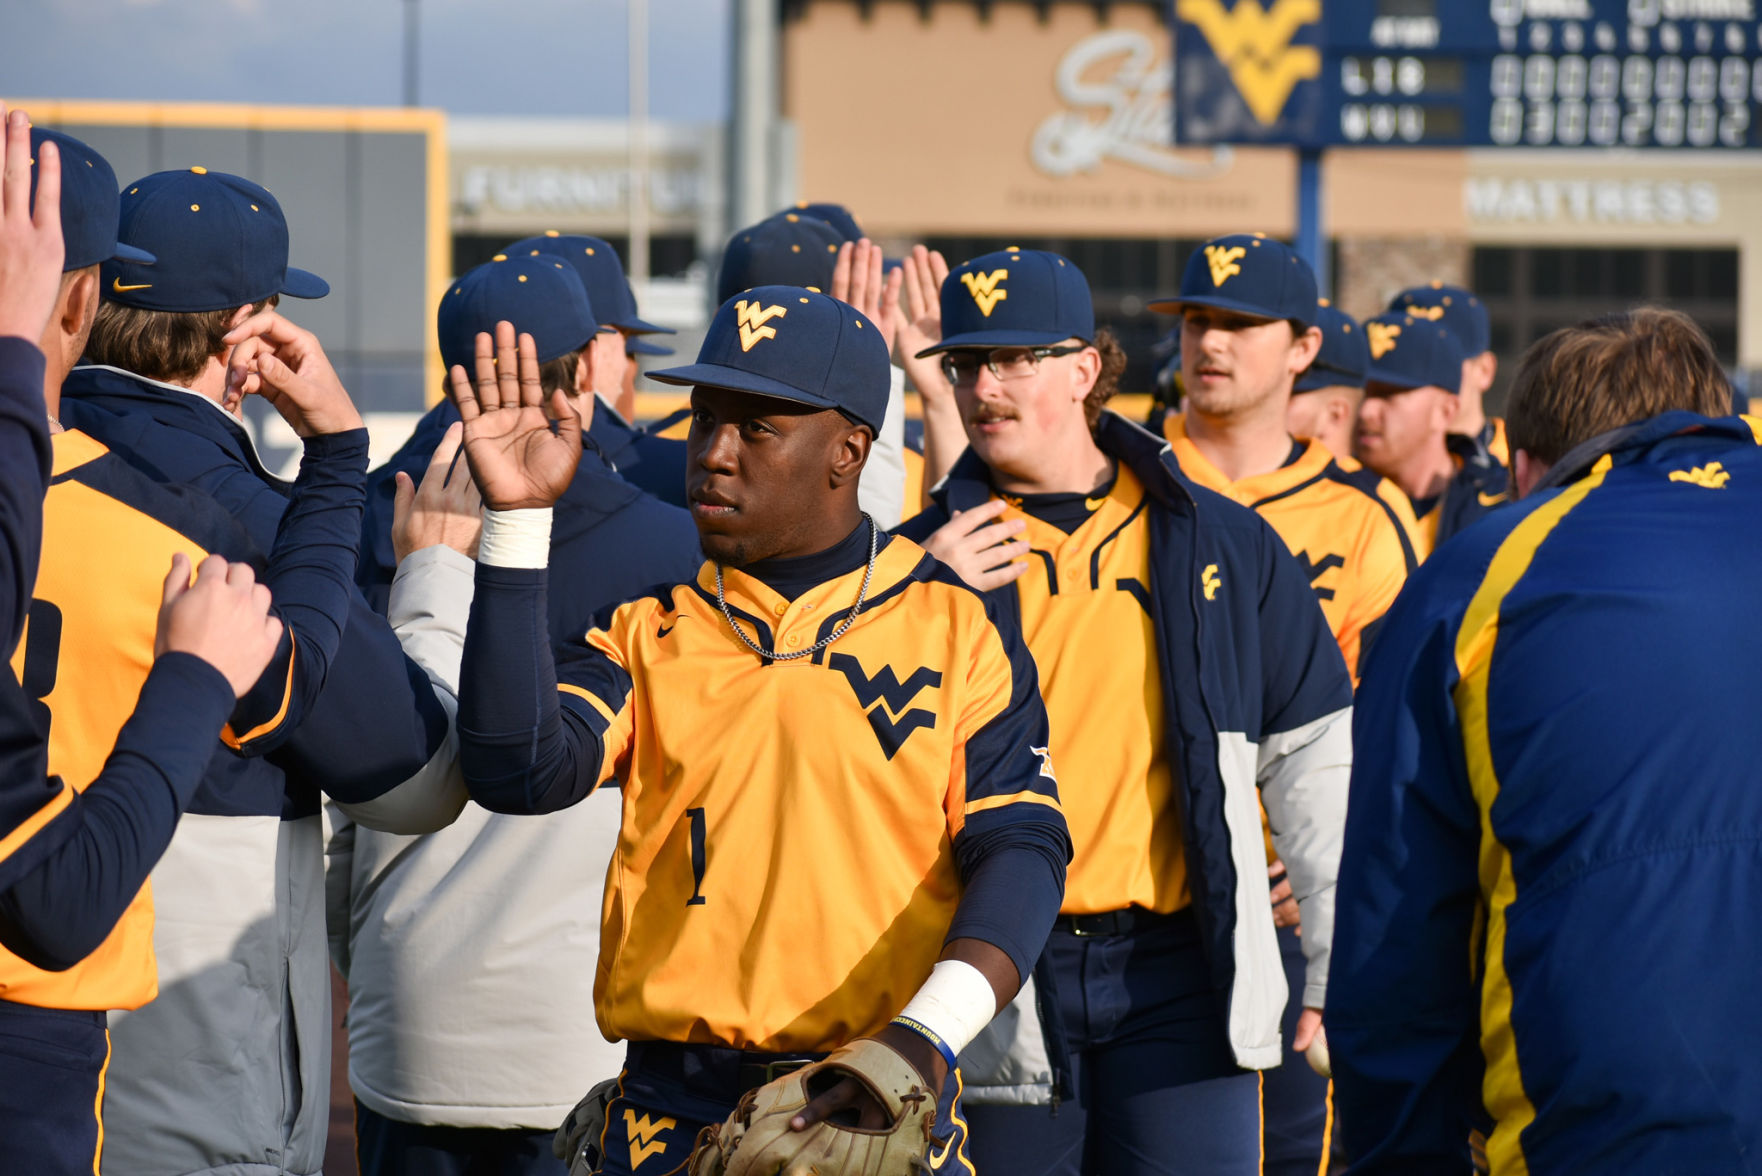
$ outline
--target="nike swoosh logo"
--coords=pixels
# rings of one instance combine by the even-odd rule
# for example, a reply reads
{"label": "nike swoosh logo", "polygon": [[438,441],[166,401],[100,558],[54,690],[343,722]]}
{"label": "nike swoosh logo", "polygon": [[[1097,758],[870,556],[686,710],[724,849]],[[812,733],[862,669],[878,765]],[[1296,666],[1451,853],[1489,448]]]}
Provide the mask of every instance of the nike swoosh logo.
{"label": "nike swoosh logo", "polygon": [[1504,492],[1494,495],[1489,495],[1483,492],[1478,492],[1477,497],[1480,505],[1487,507],[1491,507],[1500,504],[1506,500],[1506,495]]}
{"label": "nike swoosh logo", "polygon": [[152,284],[126,285],[121,284],[120,277],[113,278],[113,292],[125,292],[142,289],[151,288]]}
{"label": "nike swoosh logo", "polygon": [[673,626],[658,626],[656,635],[657,639],[665,638],[676,626],[677,620]]}

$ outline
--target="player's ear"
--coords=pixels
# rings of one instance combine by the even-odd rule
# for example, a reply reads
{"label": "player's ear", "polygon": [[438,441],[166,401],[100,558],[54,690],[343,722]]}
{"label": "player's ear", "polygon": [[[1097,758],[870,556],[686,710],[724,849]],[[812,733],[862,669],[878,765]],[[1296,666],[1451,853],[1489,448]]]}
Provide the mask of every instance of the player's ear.
{"label": "player's ear", "polygon": [[94,320],[100,300],[99,266],[94,265],[63,276],[58,307],[55,321],[63,336],[84,340]]}
{"label": "player's ear", "polygon": [[1300,334],[1295,334],[1290,354],[1293,375],[1300,375],[1310,367],[1319,353],[1323,340],[1323,335],[1320,327],[1310,326]]}
{"label": "player's ear", "polygon": [[1079,402],[1086,400],[1100,376],[1103,364],[1099,350],[1093,346],[1088,346],[1072,357],[1074,361],[1071,366],[1073,399]]}
{"label": "player's ear", "polygon": [[594,391],[592,358],[593,350],[591,345],[582,348],[578,354],[573,384],[571,391],[577,396],[590,396]]}
{"label": "player's ear", "polygon": [[873,434],[867,425],[852,425],[841,432],[834,454],[830,474],[830,484],[834,487],[839,487],[857,480],[866,461],[873,441]]}

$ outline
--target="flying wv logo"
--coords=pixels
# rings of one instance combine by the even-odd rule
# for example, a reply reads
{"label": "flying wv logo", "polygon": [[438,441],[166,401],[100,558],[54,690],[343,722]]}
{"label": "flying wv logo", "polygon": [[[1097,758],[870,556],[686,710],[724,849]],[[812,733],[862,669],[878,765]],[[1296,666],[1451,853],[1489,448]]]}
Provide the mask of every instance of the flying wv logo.
{"label": "flying wv logo", "polygon": [[973,271],[961,274],[961,280],[968,290],[984,317],[989,318],[997,302],[1007,299],[1008,295],[1007,290],[997,289],[999,284],[1008,278],[1008,269],[997,269],[988,274],[983,274]]}
{"label": "flying wv logo", "polygon": [[735,305],[742,350],[747,353],[759,340],[776,338],[776,328],[766,325],[771,318],[786,318],[787,308],[782,306],[763,307],[758,301],[741,300]]}
{"label": "flying wv logo", "polygon": [[846,677],[876,736],[886,758],[890,761],[913,732],[919,728],[934,729],[937,717],[934,711],[921,708],[906,709],[924,688],[940,689],[942,674],[920,666],[901,684],[890,665],[885,665],[871,678],[854,656],[836,653],[829,656],[828,667]]}
{"label": "flying wv logo", "polygon": [[626,1109],[624,1113],[630,1151],[630,1167],[634,1169],[641,1166],[646,1159],[666,1153],[667,1141],[658,1138],[661,1132],[672,1130],[678,1125],[673,1117],[661,1117],[652,1120],[646,1112],[639,1117],[634,1110]]}
{"label": "flying wv logo", "polygon": [[1275,124],[1297,83],[1320,77],[1322,60],[1318,46],[1291,44],[1299,30],[1322,19],[1322,0],[1237,0],[1233,8],[1225,9],[1223,0],[1177,0],[1176,18],[1192,23],[1203,33],[1217,59],[1224,65],[1253,116],[1265,126]]}

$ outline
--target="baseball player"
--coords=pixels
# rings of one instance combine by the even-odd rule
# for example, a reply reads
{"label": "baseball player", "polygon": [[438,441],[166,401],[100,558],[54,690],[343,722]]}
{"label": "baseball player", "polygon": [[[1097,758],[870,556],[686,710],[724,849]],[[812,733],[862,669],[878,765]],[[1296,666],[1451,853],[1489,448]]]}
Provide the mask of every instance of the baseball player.
{"label": "baseball player", "polygon": [[1324,445],[1341,467],[1350,471],[1360,467],[1352,455],[1352,439],[1370,360],[1362,324],[1324,299],[1319,299],[1316,324],[1322,335],[1321,347],[1308,369],[1296,379],[1287,409],[1286,428],[1293,437],[1310,438]]}
{"label": "baseball player", "polygon": [[[452,700],[402,648],[399,634],[351,590],[339,614],[346,636],[315,705],[272,759],[217,763],[155,875],[158,919],[154,934],[165,992],[147,1008],[115,1020],[107,1100],[115,1171],[176,1173],[202,1171],[240,1153],[314,1172],[322,1154],[327,1117],[316,1093],[329,1088],[326,1032],[329,979],[323,930],[320,793],[350,805],[357,820],[402,832],[424,832],[451,821],[465,801],[449,734]],[[63,390],[64,418],[161,483],[208,492],[264,548],[290,518],[289,486],[265,471],[230,405],[260,382],[272,399],[289,380],[322,381],[346,399],[315,337],[261,306],[278,294],[322,295],[322,279],[288,266],[286,224],[272,195],[250,181],[198,168],[150,175],[128,186],[122,201],[122,238],[157,255],[152,268],[111,264],[87,353],[102,363],[74,369]],[[242,852],[265,864],[215,890],[213,864]],[[199,1061],[200,1081],[168,1082],[161,1059],[171,1054]],[[275,1062],[300,1080],[270,1094],[249,1079]],[[444,592],[435,594],[456,632],[462,635],[467,602]],[[282,937],[250,933],[267,917],[286,929]],[[448,575],[442,565],[424,572],[428,581]]]}
{"label": "baseball player", "polygon": [[1345,1138],[1357,1173],[1468,1170],[1470,1130],[1483,1130],[1492,1173],[1744,1172],[1762,1146],[1762,1075],[1751,1058],[1759,1018],[1750,980],[1762,966],[1756,829],[1762,828],[1762,795],[1753,784],[1762,747],[1756,667],[1762,655],[1753,584],[1762,571],[1762,549],[1746,540],[1762,501],[1762,457],[1755,421],[1726,417],[1731,390],[1707,339],[1684,315],[1647,308],[1552,332],[1526,353],[1508,398],[1508,435],[1523,497],[1438,550],[1410,580],[1368,662],[1357,708],[1357,760],[1341,877],[1328,1026]]}
{"label": "baseball player", "polygon": [[[64,171],[82,178],[63,187],[63,232],[71,265],[44,337],[44,405],[51,419],[54,477],[45,502],[42,556],[26,631],[13,662],[40,729],[47,729],[47,771],[78,791],[98,777],[155,666],[156,623],[167,594],[164,571],[178,554],[193,568],[214,552],[254,560],[274,593],[283,631],[269,667],[232,707],[221,736],[245,759],[208,749],[212,763],[242,765],[282,747],[312,709],[336,654],[354,560],[366,455],[366,434],[342,390],[296,376],[280,381],[277,403],[307,439],[289,517],[266,561],[223,508],[201,494],[172,492],[147,478],[91,437],[58,427],[61,382],[85,344],[97,298],[101,261],[119,256],[141,265],[148,255],[117,249],[117,206],[113,172],[82,143],[57,135]],[[99,903],[75,888],[60,891],[61,943],[78,947],[31,958],[0,950],[0,1001],[66,1014],[56,1020],[94,1091],[106,1057],[105,1012],[139,1007],[159,993],[152,885],[135,885],[151,862],[121,849],[101,860],[107,894]],[[93,1171],[104,1129],[90,1101],[83,1121],[62,1134],[62,1166],[77,1152],[79,1170]],[[178,781],[176,803],[193,805],[192,782]],[[239,884],[236,860],[216,893]],[[28,1084],[30,1075],[6,1069],[7,1080]]]}
{"label": "baseball player", "polygon": [[594,1005],[604,1034],[630,1041],[625,1069],[604,1120],[602,1174],[662,1172],[679,1167],[704,1132],[692,1170],[700,1176],[798,1156],[828,1174],[880,1173],[965,1160],[955,1055],[1013,994],[1033,964],[1058,905],[1069,850],[1033,664],[1013,625],[909,541],[886,537],[859,509],[856,484],[888,402],[888,344],[874,325],[844,303],[798,286],[749,289],[718,310],[695,364],[654,374],[692,389],[690,497],[707,561],[694,577],[619,608],[553,658],[544,619],[548,516],[576,461],[578,424],[555,398],[556,435],[545,418],[533,354],[516,359],[512,328],[479,339],[475,389],[454,369],[471,467],[489,505],[463,670],[462,757],[474,799],[501,812],[563,809],[614,776],[622,782],[624,825],[608,877]]}
{"label": "baseball player", "polygon": [[[1355,683],[1363,652],[1417,560],[1414,516],[1399,488],[1372,472],[1344,467],[1319,439],[1294,439],[1288,425],[1297,379],[1352,379],[1331,373],[1341,350],[1364,351],[1361,328],[1342,315],[1320,306],[1310,266],[1282,243],[1257,235],[1231,235],[1206,243],[1190,257],[1177,297],[1152,308],[1182,314],[1181,360],[1186,412],[1169,414],[1162,425],[1176,459],[1189,478],[1258,512],[1280,535],[1302,566]],[[1302,1060],[1310,1035],[1300,1030],[1301,1000],[1291,1000],[1283,1023],[1284,1063],[1266,1076],[1265,1123],[1267,1170],[1277,1173],[1313,1173],[1324,1165],[1333,1131],[1330,1084]],[[1305,962],[1294,910],[1281,904],[1279,940],[1288,986],[1300,992]],[[1283,864],[1274,860],[1275,879],[1283,876]]]}
{"label": "baseball player", "polygon": [[1408,498],[1416,517],[1421,559],[1456,533],[1506,501],[1508,476],[1504,466],[1475,454],[1473,444],[1449,432],[1458,404],[1462,356],[1454,335],[1440,323],[1390,311],[1364,322],[1372,360],[1354,437],[1354,452],[1367,468],[1395,483]]}
{"label": "baseball player", "polygon": [[1451,426],[1451,436],[1465,438],[1470,446],[1453,445],[1452,451],[1470,459],[1476,458],[1508,466],[1510,460],[1504,420],[1486,415],[1483,402],[1497,375],[1497,357],[1491,349],[1490,317],[1484,303],[1468,289],[1436,281],[1401,291],[1391,301],[1387,310],[1441,324],[1456,338],[1463,359],[1457,411]]}
{"label": "baseball player", "polygon": [[[623,1050],[603,1039],[589,1015],[599,943],[599,902],[620,824],[619,793],[610,790],[543,821],[493,813],[472,804],[451,827],[419,838],[376,832],[339,818],[327,853],[334,955],[349,986],[350,1081],[356,1097],[357,1156],[364,1176],[444,1176],[479,1171],[561,1175],[565,1167],[552,1155],[552,1133],[587,1089],[619,1072]],[[594,616],[659,584],[689,579],[703,562],[691,517],[631,487],[588,444],[556,508],[549,560],[549,638],[558,647],[591,629]],[[515,253],[465,274],[442,299],[439,320],[444,360],[469,362],[479,333],[513,321],[535,341],[544,393],[576,388],[560,359],[586,352],[603,317],[586,299],[574,270],[556,268],[557,257]],[[447,443],[429,453],[412,441],[389,468],[452,460]],[[609,413],[609,405],[581,392],[582,417]],[[396,546],[396,529],[389,535],[368,534],[364,549]],[[462,463],[455,476],[470,485]],[[449,678],[458,682],[456,653]]]}
{"label": "baseball player", "polygon": [[[978,1170],[1031,1174],[1258,1173],[1262,1151],[1260,1071],[1278,1065],[1286,989],[1268,893],[1261,801],[1301,911],[1307,967],[1297,1045],[1315,1035],[1325,995],[1333,881],[1344,814],[1351,682],[1302,568],[1263,519],[1192,477],[1161,439],[1103,409],[1124,364],[1116,344],[1095,326],[1087,280],[1066,257],[1026,249],[991,253],[956,266],[940,289],[940,339],[926,351],[940,356],[970,443],[922,515],[903,527],[1020,622],[1039,668],[1076,851],[1058,920],[1027,995],[964,1056]],[[1265,411],[1283,437],[1283,389],[1309,359],[1283,320],[1277,357],[1238,355],[1238,375],[1257,362],[1276,395]],[[1306,319],[1315,310],[1312,284],[1307,306],[1269,317]],[[1207,331],[1193,358],[1225,346]]]}
{"label": "baseball player", "polygon": [[[277,651],[282,626],[268,615],[268,597],[247,566],[205,560],[192,586],[188,558],[173,557],[159,614],[153,664],[100,772],[78,789],[49,772],[39,704],[26,692],[10,659],[25,629],[43,536],[43,499],[51,472],[50,422],[43,403],[45,358],[38,346],[59,303],[65,262],[76,285],[89,257],[115,250],[115,176],[80,144],[51,134],[33,138],[25,113],[0,109],[7,172],[0,196],[0,575],[1,644],[9,661],[0,671],[0,945],[17,957],[54,970],[73,967],[109,933],[163,850],[231,712]],[[0,1138],[9,1168],[44,1174],[90,1173],[97,1160],[106,1044],[102,1012],[20,1003],[0,994]],[[63,142],[75,171],[64,189],[59,172]]]}

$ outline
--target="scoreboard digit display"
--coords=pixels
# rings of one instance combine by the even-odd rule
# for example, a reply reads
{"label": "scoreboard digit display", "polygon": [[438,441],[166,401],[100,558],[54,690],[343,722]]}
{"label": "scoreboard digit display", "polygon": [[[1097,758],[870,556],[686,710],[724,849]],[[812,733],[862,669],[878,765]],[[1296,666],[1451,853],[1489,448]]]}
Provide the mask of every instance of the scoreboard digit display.
{"label": "scoreboard digit display", "polygon": [[1762,146],[1762,28],[1753,0],[1175,0],[1177,142],[1293,143],[1300,146],[1379,145],[1536,147],[1739,148]]}

